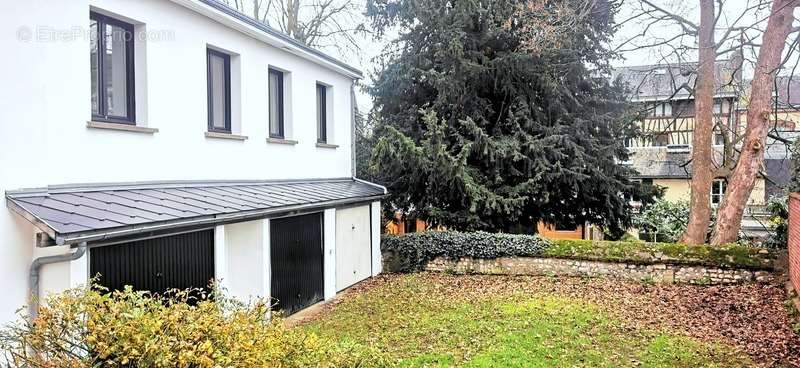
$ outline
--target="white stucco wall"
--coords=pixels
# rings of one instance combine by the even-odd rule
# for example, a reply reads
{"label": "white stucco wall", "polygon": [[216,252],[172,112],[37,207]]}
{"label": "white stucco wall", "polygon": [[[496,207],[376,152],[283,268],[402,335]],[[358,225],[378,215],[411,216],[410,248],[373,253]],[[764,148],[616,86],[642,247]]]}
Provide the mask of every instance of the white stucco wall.
{"label": "white stucco wall", "polygon": [[372,258],[372,276],[376,276],[382,272],[382,255],[380,247],[381,225],[381,204],[379,201],[371,202],[370,208],[371,212],[371,236]]}
{"label": "white stucco wall", "polygon": [[[172,2],[160,0],[33,0],[0,3],[0,45],[7,54],[0,61],[0,192],[57,184],[164,180],[261,179],[343,177],[351,175],[350,136],[350,78],[231,29]],[[135,43],[137,124],[159,129],[154,135],[86,128],[90,119],[90,81],[88,25],[90,9],[119,17],[135,24],[137,32],[146,34]],[[6,208],[0,211],[0,266],[5,294],[0,301],[0,323],[7,322],[26,300],[28,267],[34,256],[33,227]],[[206,97],[206,49],[210,46],[233,52],[234,132],[249,137],[244,141],[206,138],[207,122]],[[288,138],[299,141],[296,145],[267,144],[267,71],[270,65],[290,72]],[[318,81],[332,86],[332,143],[340,146],[336,149],[316,147],[315,86]],[[81,266],[45,266],[43,282],[47,292],[76,283],[79,277],[65,277]]]}
{"label": "white stucco wall", "polygon": [[323,243],[324,249],[323,268],[324,300],[329,300],[336,296],[336,241],[336,209],[326,209],[323,215]]}

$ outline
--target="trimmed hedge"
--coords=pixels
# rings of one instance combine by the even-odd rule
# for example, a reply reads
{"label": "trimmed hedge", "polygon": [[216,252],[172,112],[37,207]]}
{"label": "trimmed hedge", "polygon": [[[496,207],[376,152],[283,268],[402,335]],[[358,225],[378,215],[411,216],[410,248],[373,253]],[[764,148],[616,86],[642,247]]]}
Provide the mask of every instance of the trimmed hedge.
{"label": "trimmed hedge", "polygon": [[698,265],[726,268],[771,269],[774,254],[764,249],[747,247],[735,244],[718,247],[704,245],[696,246],[674,243],[657,243],[572,240],[551,240],[534,235],[524,235],[478,232],[469,233],[449,231],[428,231],[428,232],[399,235],[391,235],[383,237],[381,246],[391,270],[402,272],[410,272],[422,270],[428,262],[438,257],[457,259],[464,257],[487,259],[502,257],[537,257],[647,264],[660,263]]}
{"label": "trimmed hedge", "polygon": [[467,257],[487,259],[509,256],[538,256],[550,245],[547,240],[535,235],[517,235],[497,233],[477,232],[468,233],[449,231],[427,231],[425,232],[383,237],[381,244],[382,252],[391,252],[389,263],[393,264],[393,271],[408,272],[422,270],[429,261],[442,256],[452,259]]}

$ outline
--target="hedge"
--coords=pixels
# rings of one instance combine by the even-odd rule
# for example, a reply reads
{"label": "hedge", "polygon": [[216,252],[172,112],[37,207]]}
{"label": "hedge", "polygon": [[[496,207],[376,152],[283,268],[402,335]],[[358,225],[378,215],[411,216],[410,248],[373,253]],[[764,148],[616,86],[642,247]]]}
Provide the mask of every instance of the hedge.
{"label": "hedge", "polygon": [[533,235],[524,235],[478,232],[428,231],[429,232],[383,236],[381,248],[392,271],[407,272],[422,270],[428,262],[438,257],[457,259],[464,257],[487,259],[502,257],[536,257],[648,264],[662,263],[711,266],[725,268],[770,269],[775,255],[766,249],[747,247],[736,244],[715,247],[707,245],[699,245],[695,246],[675,243],[656,243],[609,241],[571,240],[552,240]]}

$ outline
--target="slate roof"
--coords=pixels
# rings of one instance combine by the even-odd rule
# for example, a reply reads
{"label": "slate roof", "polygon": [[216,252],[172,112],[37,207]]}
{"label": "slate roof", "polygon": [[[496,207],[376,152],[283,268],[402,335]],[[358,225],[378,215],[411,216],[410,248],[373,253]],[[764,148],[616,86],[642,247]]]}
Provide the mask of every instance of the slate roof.
{"label": "slate roof", "polygon": [[[776,107],[780,109],[790,109],[795,110],[800,108],[800,79],[796,76],[777,76],[775,80],[775,84],[772,88],[773,96],[776,97]],[[744,87],[745,91],[744,96],[749,96],[751,87],[752,79],[744,80]],[[749,101],[743,100],[742,103],[742,108],[746,108],[747,102]]]}
{"label": "slate roof", "polygon": [[271,214],[328,207],[344,204],[361,202],[382,197],[387,193],[384,187],[355,179],[339,179],[282,181],[200,182],[143,183],[59,186],[6,192],[7,206],[30,221],[53,238],[57,244],[68,244],[83,241],[90,241],[130,235],[142,232],[193,225],[241,221],[267,217]]}
{"label": "slate roof", "polygon": [[689,178],[691,172],[690,153],[668,153],[666,147],[649,147],[645,148],[632,149],[629,158],[630,165],[637,171],[636,178]]}
{"label": "slate roof", "polygon": [[[672,99],[684,99],[693,98],[690,91],[695,85],[697,62],[688,62],[677,64],[666,64],[635,66],[615,68],[612,72],[612,80],[619,82],[627,87],[632,101],[650,101]],[[734,75],[734,71],[730,60],[726,60],[715,63],[715,79],[716,97],[735,96],[736,90]]]}

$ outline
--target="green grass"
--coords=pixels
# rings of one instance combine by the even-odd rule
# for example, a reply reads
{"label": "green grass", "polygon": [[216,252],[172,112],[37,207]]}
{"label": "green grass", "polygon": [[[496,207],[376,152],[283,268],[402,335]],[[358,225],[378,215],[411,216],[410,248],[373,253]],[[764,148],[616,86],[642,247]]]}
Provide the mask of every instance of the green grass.
{"label": "green grass", "polygon": [[641,329],[624,324],[596,306],[578,299],[570,299],[553,295],[525,293],[516,290],[486,291],[481,284],[446,285],[425,274],[411,274],[396,278],[359,294],[349,296],[332,310],[313,322],[302,327],[347,344],[363,345],[383,352],[389,360],[401,367],[695,367],[731,367],[750,366],[750,361],[725,344],[703,342],[665,330]]}

